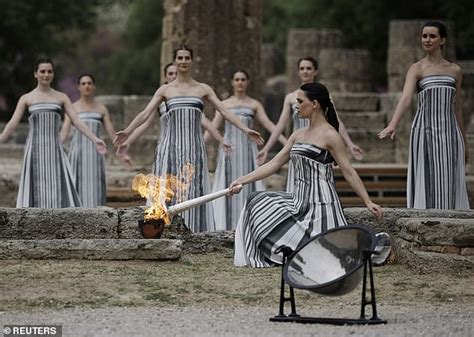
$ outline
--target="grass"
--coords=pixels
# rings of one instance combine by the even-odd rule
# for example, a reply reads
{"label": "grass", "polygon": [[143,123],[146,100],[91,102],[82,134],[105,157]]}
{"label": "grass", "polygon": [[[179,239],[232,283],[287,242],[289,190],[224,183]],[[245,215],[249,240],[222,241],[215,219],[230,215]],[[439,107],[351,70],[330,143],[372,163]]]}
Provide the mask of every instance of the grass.
{"label": "grass", "polygon": [[[0,260],[2,275],[0,279],[0,311],[27,310],[46,308],[136,306],[190,306],[198,303],[203,306],[275,306],[278,301],[280,268],[263,269],[234,268],[230,254],[211,253],[209,254],[185,256],[181,261],[97,261],[75,260]],[[474,298],[474,276],[470,274],[452,275],[453,274],[419,275],[401,265],[391,265],[375,269],[378,303],[413,305],[423,303],[448,303],[454,301],[459,305],[472,303]],[[304,306],[358,304],[360,300],[360,290],[338,298],[321,296],[297,289],[296,294],[299,305]]]}

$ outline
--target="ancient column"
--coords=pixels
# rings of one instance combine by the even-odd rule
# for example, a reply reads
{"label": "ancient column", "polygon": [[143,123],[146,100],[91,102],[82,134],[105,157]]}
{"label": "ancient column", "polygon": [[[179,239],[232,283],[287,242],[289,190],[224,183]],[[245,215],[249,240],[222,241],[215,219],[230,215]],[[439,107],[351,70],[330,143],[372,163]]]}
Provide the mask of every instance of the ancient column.
{"label": "ancient column", "polygon": [[327,48],[320,50],[319,59],[319,81],[328,87],[331,92],[367,92],[372,91],[372,77],[371,56],[369,51],[364,49]]}
{"label": "ancient column", "polygon": [[287,63],[286,68],[287,69],[288,83],[287,91],[289,92],[295,90],[300,84],[300,80],[298,76],[297,66],[297,62],[301,57],[311,56],[315,58],[319,61],[321,50],[325,48],[338,48],[342,47],[342,32],[338,30],[294,29],[291,29],[288,34],[287,47],[287,55],[286,59]]}
{"label": "ancient column", "polygon": [[175,48],[184,43],[193,49],[194,53],[193,78],[212,86],[221,98],[229,95],[231,89],[229,82],[233,71],[239,68],[247,70],[251,78],[251,84],[248,94],[260,100],[261,92],[260,60],[262,40],[262,8],[260,0],[203,0],[197,1],[175,0],[164,0],[165,14],[163,22],[161,62],[162,66],[172,61],[172,53]]}

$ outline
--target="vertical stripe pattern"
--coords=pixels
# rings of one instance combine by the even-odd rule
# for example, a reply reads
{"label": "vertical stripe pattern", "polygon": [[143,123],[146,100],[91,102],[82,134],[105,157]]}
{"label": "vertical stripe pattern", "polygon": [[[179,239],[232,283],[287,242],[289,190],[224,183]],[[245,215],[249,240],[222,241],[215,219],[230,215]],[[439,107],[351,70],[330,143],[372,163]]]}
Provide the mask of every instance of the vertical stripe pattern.
{"label": "vertical stripe pattern", "polygon": [[[157,147],[153,167],[153,174],[161,176],[171,175],[179,176],[184,165],[188,163],[192,164],[195,170],[189,188],[186,192],[176,196],[180,200],[188,200],[210,193],[207,162],[207,155],[202,133],[201,122],[203,103],[201,97],[187,96],[179,96],[167,99],[167,113],[161,115],[162,126],[161,128],[160,142]],[[181,214],[186,224],[193,232],[214,231],[215,229],[212,203],[207,203],[198,207],[193,208]],[[175,197],[170,204],[175,204],[177,199]]]}
{"label": "vertical stripe pattern", "polygon": [[255,192],[249,195],[245,206],[236,229],[234,262],[236,266],[249,265],[253,267],[268,267],[282,262],[281,248],[286,247],[294,250],[316,235],[329,229],[347,224],[333,183],[332,156],[326,151],[312,144],[298,143],[291,148],[290,157],[294,167],[295,177],[293,192]]}
{"label": "vertical stripe pattern", "polygon": [[[296,103],[291,105],[291,111],[293,126],[293,132],[299,129],[310,126],[309,125],[309,119],[303,119],[298,116],[298,112],[296,108]],[[292,162],[290,161],[288,165],[287,181],[286,186],[286,191],[288,192],[292,192],[294,187],[294,170]]]}
{"label": "vertical stripe pattern", "polygon": [[29,134],[25,146],[24,159],[22,168],[16,207],[60,208],[65,207],[80,207],[81,203],[75,188],[71,166],[61,143],[59,131],[61,123],[61,106],[56,103],[36,103],[28,107],[29,117]]}
{"label": "vertical stripe pattern", "polygon": [[435,75],[425,77],[418,82],[418,108],[411,129],[409,155],[407,190],[407,207],[412,208],[426,209],[430,208],[443,209],[469,209],[469,203],[467,193],[465,177],[464,145],[463,138],[456,120],[454,108],[454,102],[456,93],[454,77],[445,75]]}
{"label": "vertical stripe pattern", "polygon": [[[76,187],[83,207],[94,207],[106,205],[106,180],[104,156],[97,152],[95,144],[78,130],[74,128],[72,140],[69,152],[69,157],[71,164]],[[77,115],[95,135],[98,137],[102,126],[102,115],[97,112],[82,112]]]}
{"label": "vertical stripe pattern", "polygon": [[[227,157],[220,146],[217,165],[214,178],[213,190],[218,191],[227,188],[235,179],[252,171],[258,167],[256,160],[257,152],[257,147],[255,143],[249,139],[247,135],[228,121],[225,122],[224,137],[227,144],[232,144],[234,150]],[[258,180],[257,182],[245,185],[240,193],[230,197],[217,199],[213,202],[214,206],[216,230],[230,230],[235,229],[241,212],[248,195],[252,192],[265,190],[264,182]],[[254,111],[250,107],[242,106],[236,106],[228,109],[232,112],[241,120],[243,124],[252,129],[254,125]]]}

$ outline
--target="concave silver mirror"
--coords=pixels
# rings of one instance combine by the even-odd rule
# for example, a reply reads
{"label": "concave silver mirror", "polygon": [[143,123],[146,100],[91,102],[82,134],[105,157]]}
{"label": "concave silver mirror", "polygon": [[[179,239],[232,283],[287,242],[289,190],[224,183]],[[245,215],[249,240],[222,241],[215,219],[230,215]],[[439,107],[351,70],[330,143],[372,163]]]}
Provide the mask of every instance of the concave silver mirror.
{"label": "concave silver mirror", "polygon": [[363,277],[364,253],[371,250],[374,236],[367,230],[361,227],[343,227],[329,231],[317,236],[308,242],[289,257],[284,269],[283,274],[285,281],[291,286],[295,288],[304,289],[318,293],[327,295],[338,296],[351,292],[361,281]]}

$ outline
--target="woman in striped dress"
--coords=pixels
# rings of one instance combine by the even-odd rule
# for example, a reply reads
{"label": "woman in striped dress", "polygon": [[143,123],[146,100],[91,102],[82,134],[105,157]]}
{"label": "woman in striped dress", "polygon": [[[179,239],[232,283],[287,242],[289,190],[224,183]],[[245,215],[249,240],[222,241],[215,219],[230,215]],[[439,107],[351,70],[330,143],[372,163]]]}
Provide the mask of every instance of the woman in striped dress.
{"label": "woman in striped dress", "polygon": [[309,120],[309,126],[296,131],[291,135],[283,149],[269,162],[250,173],[234,181],[229,187],[232,193],[238,193],[244,185],[257,181],[277,172],[289,159],[293,164],[295,172],[294,188],[292,192],[257,192],[250,194],[238,223],[235,236],[235,251],[234,262],[236,266],[268,267],[282,263],[282,248],[289,248],[293,251],[318,234],[335,227],[347,225],[334,185],[332,166],[334,162],[338,163],[346,179],[364,202],[369,210],[378,218],[382,217],[381,207],[371,201],[361,180],[350,164],[342,138],[338,132],[339,123],[327,89],[320,83],[309,83],[302,86],[297,94],[297,106],[299,117]]}
{"label": "woman in striped dress", "polygon": [[62,145],[60,137],[61,114],[64,110],[77,128],[92,141],[98,152],[103,154],[107,151],[105,143],[95,135],[91,131],[77,116],[69,99],[66,95],[53,89],[51,83],[54,77],[54,67],[51,59],[40,59],[35,66],[34,75],[37,80],[37,87],[21,97],[13,115],[0,136],[0,143],[5,142],[17,126],[26,110],[29,112],[29,134],[25,146],[25,150],[17,200],[17,207],[59,208],[64,207],[80,207],[81,203],[75,187],[71,166]]}
{"label": "woman in striped dress", "polygon": [[[171,203],[198,197],[209,193],[209,186],[206,149],[201,128],[201,124],[211,132],[216,131],[210,122],[204,123],[203,105],[205,101],[210,103],[227,118],[254,140],[259,143],[263,142],[259,133],[247,127],[224,106],[209,85],[195,81],[191,76],[193,51],[184,45],[174,51],[174,60],[179,74],[173,82],[161,86],[143,111],[139,113],[127,128],[123,131],[116,133],[115,145],[119,146],[125,142],[134,129],[146,121],[152,113],[156,111],[162,102],[166,102],[167,108],[165,127],[160,131],[164,134],[160,137],[161,141],[157,149],[153,171],[155,175],[164,177],[169,174],[180,177],[182,170],[186,164],[194,165],[194,173],[191,177],[188,189],[177,194]],[[194,232],[215,231],[213,208],[210,202],[182,213],[186,225]]]}
{"label": "woman in striped dress", "polygon": [[[293,132],[309,125],[307,120],[299,118],[298,113],[295,108],[298,89],[285,96],[282,110],[278,122],[266,144],[258,154],[258,161],[261,165],[266,159],[270,150],[275,144],[279,136],[283,133],[291,118],[293,126]],[[311,55],[300,59],[297,64],[298,66],[298,74],[301,80],[301,85],[314,82],[318,74],[318,63]],[[338,118],[339,124],[339,132],[352,155],[357,160],[363,160],[363,152],[361,148],[355,144],[354,144],[343,123]],[[291,161],[288,166],[287,184],[286,189],[290,193],[293,189],[294,173]]]}
{"label": "woman in striped dress", "polygon": [[[244,133],[229,122],[225,122],[224,135],[225,143],[232,144],[233,150],[231,153],[226,153],[225,148],[221,147],[218,156],[218,160],[214,178],[213,190],[217,191],[228,187],[230,183],[239,177],[252,171],[258,167],[256,159],[257,151],[257,147],[255,143],[251,142]],[[247,127],[253,128],[255,118],[271,133],[275,126],[268,117],[261,103],[245,94],[249,83],[249,74],[244,70],[237,70],[232,76],[233,95],[222,102],[224,106],[237,116]],[[214,202],[216,230],[230,230],[235,229],[240,214],[248,194],[252,192],[266,190],[263,181],[257,181],[244,187],[242,192],[232,198],[218,198]],[[221,113],[217,111],[214,118],[213,123],[216,128],[220,128],[224,120]],[[284,145],[287,141],[285,137],[280,136],[280,140]],[[204,136],[207,141],[208,134]]]}
{"label": "woman in striped dress", "polygon": [[442,54],[442,48],[446,41],[447,33],[445,27],[440,21],[428,22],[423,26],[421,40],[426,56],[411,66],[407,73],[403,91],[392,118],[387,127],[379,133],[380,140],[388,136],[393,140],[395,135],[395,130],[404,112],[410,108],[413,92],[418,91],[418,108],[411,129],[409,155],[407,191],[407,208],[430,209],[470,209],[465,178],[465,165],[468,153],[467,142],[463,121],[461,91],[462,73],[461,69],[457,64],[447,61]]}
{"label": "woman in striped dress", "polygon": [[[134,130],[127,139],[122,145],[118,147],[116,153],[119,155],[124,155],[129,157],[128,152],[130,147],[153,123],[156,114],[151,114],[149,118],[141,125]],[[168,63],[163,69],[163,74],[165,78],[164,84],[170,83],[175,79],[177,75],[177,71],[175,63]],[[160,128],[166,128],[165,124],[166,120],[164,117],[167,111],[165,102],[162,102],[159,107],[158,113],[160,120]],[[161,141],[161,139],[158,139],[157,146]],[[164,135],[160,132],[160,136]]]}
{"label": "woman in striped dress", "polygon": [[[83,207],[94,207],[106,205],[106,173],[104,156],[96,151],[93,143],[85,136],[75,128],[69,150],[69,157],[71,164],[76,187]],[[104,105],[95,101],[95,80],[92,74],[83,74],[78,77],[78,89],[80,93],[80,99],[73,104],[76,114],[89,128],[98,137],[103,125],[109,137],[113,139],[115,131],[111,122],[108,110]],[[63,143],[67,140],[71,126],[71,119],[66,115],[61,132],[61,138]],[[130,168],[130,158],[123,155],[124,164]]]}

